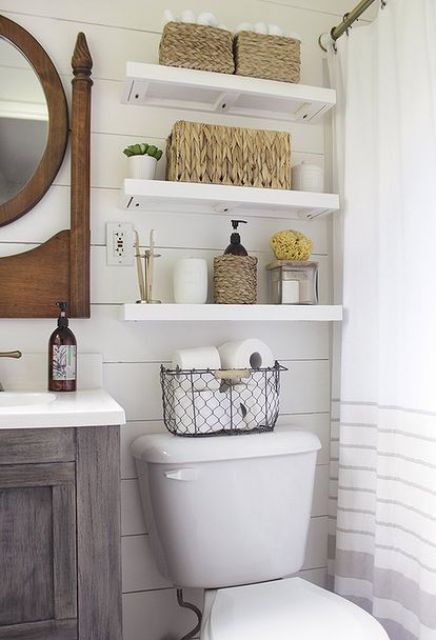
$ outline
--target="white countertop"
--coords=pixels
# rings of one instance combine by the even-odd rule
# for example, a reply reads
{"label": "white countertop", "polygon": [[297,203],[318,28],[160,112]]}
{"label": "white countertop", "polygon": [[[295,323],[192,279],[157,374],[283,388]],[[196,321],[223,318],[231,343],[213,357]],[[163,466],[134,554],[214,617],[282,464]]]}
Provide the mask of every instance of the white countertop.
{"label": "white countertop", "polygon": [[[49,396],[49,402],[44,402],[21,405],[0,406],[0,429],[31,428],[78,427],[92,426],[119,425],[125,424],[125,413],[123,409],[104,389],[94,389],[80,390],[76,392],[51,393],[44,395]],[[18,401],[22,392],[14,391]]]}

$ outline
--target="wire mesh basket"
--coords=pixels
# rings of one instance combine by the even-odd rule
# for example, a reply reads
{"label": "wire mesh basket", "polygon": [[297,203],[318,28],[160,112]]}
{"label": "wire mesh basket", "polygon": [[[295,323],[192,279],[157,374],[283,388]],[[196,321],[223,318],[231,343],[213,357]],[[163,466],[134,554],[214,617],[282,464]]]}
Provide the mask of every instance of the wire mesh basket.
{"label": "wire mesh basket", "polygon": [[279,412],[280,372],[287,369],[277,362],[273,367],[235,370],[189,369],[169,369],[162,366],[160,375],[161,381],[164,423],[169,431],[176,435],[190,437],[204,437],[222,435],[236,435],[273,431]]}

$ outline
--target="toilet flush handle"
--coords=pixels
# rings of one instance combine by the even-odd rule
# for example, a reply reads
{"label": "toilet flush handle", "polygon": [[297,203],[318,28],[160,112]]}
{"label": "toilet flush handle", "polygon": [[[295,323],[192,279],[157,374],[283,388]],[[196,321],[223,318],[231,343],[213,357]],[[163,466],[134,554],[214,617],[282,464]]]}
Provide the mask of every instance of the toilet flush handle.
{"label": "toilet flush handle", "polygon": [[164,472],[165,477],[172,480],[185,481],[195,481],[198,477],[198,473],[197,469],[189,468],[181,468],[183,469],[178,469]]}

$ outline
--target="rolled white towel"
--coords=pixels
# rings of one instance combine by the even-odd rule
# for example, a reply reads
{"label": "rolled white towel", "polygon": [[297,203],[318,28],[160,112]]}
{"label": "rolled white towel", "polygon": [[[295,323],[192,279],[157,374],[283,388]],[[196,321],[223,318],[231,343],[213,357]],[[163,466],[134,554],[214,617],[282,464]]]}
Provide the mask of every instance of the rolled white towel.
{"label": "rolled white towel", "polygon": [[216,27],[218,25],[218,21],[214,14],[210,12],[202,12],[197,18],[197,24]]}
{"label": "rolled white towel", "polygon": [[162,27],[169,22],[179,21],[178,17],[169,9],[165,9],[163,13],[162,20],[161,19]]}
{"label": "rolled white towel", "polygon": [[272,24],[268,24],[268,34],[271,35],[281,36],[283,35],[283,31],[278,25]]}
{"label": "rolled white towel", "polygon": [[191,9],[187,9],[181,12],[181,21],[185,23],[196,23],[197,21],[197,17],[195,13]]}
{"label": "rolled white towel", "polygon": [[301,42],[302,39],[300,35],[296,32],[290,32],[288,35],[288,37],[299,41]]}
{"label": "rolled white towel", "polygon": [[266,23],[264,22],[256,22],[254,25],[254,31],[259,34],[267,34],[268,32],[268,27]]}
{"label": "rolled white towel", "polygon": [[244,22],[242,23],[240,23],[236,28],[236,32],[245,31],[253,31],[254,29],[254,27],[252,23]]}

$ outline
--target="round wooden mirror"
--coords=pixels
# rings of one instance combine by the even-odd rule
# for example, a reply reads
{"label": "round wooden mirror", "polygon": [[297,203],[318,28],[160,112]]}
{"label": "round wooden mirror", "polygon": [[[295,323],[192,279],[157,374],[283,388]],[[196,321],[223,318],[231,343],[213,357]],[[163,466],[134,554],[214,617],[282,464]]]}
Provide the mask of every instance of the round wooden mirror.
{"label": "round wooden mirror", "polygon": [[[13,222],[31,209],[44,195],[54,180],[64,157],[68,134],[68,115],[66,97],[58,74],[52,62],[43,48],[27,31],[14,22],[0,15],[0,40],[2,55],[0,65],[4,78],[0,95],[0,133],[5,136],[4,141],[0,146],[0,154],[7,154],[3,159],[5,167],[9,165],[10,176],[14,175],[15,186],[0,186],[3,192],[0,196],[0,226]],[[30,100],[26,96],[31,84],[40,85],[42,100],[38,98]],[[18,61],[17,66],[12,65],[8,67],[6,58],[9,54]],[[14,138],[16,139],[14,163],[12,168],[10,153],[13,147]],[[24,131],[28,131],[29,148],[23,144]],[[14,86],[14,95],[7,93]],[[30,150],[30,141],[35,146]],[[33,109],[29,106],[33,101]]]}

